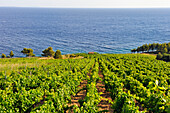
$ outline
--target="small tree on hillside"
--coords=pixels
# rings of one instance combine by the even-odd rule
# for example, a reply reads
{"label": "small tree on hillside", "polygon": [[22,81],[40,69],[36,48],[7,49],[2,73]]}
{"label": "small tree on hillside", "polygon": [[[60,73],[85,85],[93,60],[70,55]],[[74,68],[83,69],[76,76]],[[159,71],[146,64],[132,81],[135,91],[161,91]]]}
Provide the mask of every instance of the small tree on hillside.
{"label": "small tree on hillside", "polygon": [[148,47],[149,45],[149,51],[152,50],[152,44],[149,43]]}
{"label": "small tree on hillside", "polygon": [[32,57],[36,55],[34,53],[33,55],[33,50],[30,48],[25,48],[20,52],[26,55],[28,57]]}
{"label": "small tree on hillside", "polygon": [[54,58],[57,59],[62,59],[61,51],[59,50],[58,49],[55,53]]}
{"label": "small tree on hillside", "polygon": [[164,48],[162,52],[163,53],[167,53],[168,52],[167,48]]}
{"label": "small tree on hillside", "polygon": [[2,58],[6,58],[6,56],[3,52],[1,56]]}
{"label": "small tree on hillside", "polygon": [[140,51],[140,47],[139,47],[136,49],[137,53],[141,52]]}
{"label": "small tree on hillside", "polygon": [[170,52],[170,41],[167,45],[168,52]]}
{"label": "small tree on hillside", "polygon": [[52,47],[49,47],[43,51],[41,52],[43,52],[42,56],[48,57],[50,57],[48,56],[53,57],[55,52],[54,52]]}
{"label": "small tree on hillside", "polygon": [[152,49],[151,47],[152,51],[156,49],[156,44],[154,42],[152,45]]}
{"label": "small tree on hillside", "polygon": [[145,51],[149,52],[149,45],[147,44],[143,45],[145,46]]}
{"label": "small tree on hillside", "polygon": [[157,54],[157,55],[156,59],[159,60],[161,60],[163,56],[160,52]]}
{"label": "small tree on hillside", "polygon": [[131,52],[134,53],[138,50],[135,49],[132,49]]}
{"label": "small tree on hillside", "polygon": [[13,51],[10,52],[10,57],[12,58],[14,55]]}

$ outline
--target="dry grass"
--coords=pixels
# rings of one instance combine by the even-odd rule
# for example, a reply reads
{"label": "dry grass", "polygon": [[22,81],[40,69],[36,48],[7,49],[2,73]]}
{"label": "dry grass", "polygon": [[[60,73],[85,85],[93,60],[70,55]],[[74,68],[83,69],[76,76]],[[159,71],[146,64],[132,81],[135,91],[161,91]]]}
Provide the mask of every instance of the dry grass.
{"label": "dry grass", "polygon": [[[51,62],[51,60],[55,58],[51,57],[36,57],[34,58],[12,58],[0,59],[0,72],[3,71],[7,72],[8,73],[9,73],[14,70],[18,70],[22,68],[23,69],[25,67],[38,67],[44,64],[47,64],[47,62]],[[81,56],[75,57],[70,57],[71,54],[67,54],[69,55],[62,55],[62,59],[80,59],[85,58]]]}
{"label": "dry grass", "polygon": [[144,53],[140,53],[143,55],[147,55],[156,56],[158,54],[152,54]]}
{"label": "dry grass", "polygon": [[44,64],[46,64],[46,61],[42,60],[40,60],[37,58],[31,58],[33,59],[27,58],[9,58],[7,59],[0,59],[0,72],[4,71],[9,74],[10,73],[15,70],[19,70],[24,68],[26,67],[30,67],[28,68],[33,67],[38,67]]}
{"label": "dry grass", "polygon": [[62,59],[81,59],[85,57],[82,56],[74,57],[70,57],[71,54],[66,54],[68,55],[62,55]]}
{"label": "dry grass", "polygon": [[[70,57],[71,54],[66,54],[68,55],[62,55],[62,59],[80,59],[85,58],[81,56],[75,57]],[[46,60],[51,59],[55,59],[52,57],[41,57],[38,59]]]}
{"label": "dry grass", "polygon": [[52,57],[41,57],[38,59],[45,59],[43,60],[51,59],[55,59]]}
{"label": "dry grass", "polygon": [[[19,70],[22,66],[22,68],[25,67],[30,67],[28,68],[33,67],[39,67],[39,64],[37,63],[26,63],[24,64],[20,63],[16,63],[14,64],[0,64],[0,72],[3,71],[7,71],[5,72],[9,73],[14,70]],[[41,63],[41,65],[42,65],[42,64]]]}

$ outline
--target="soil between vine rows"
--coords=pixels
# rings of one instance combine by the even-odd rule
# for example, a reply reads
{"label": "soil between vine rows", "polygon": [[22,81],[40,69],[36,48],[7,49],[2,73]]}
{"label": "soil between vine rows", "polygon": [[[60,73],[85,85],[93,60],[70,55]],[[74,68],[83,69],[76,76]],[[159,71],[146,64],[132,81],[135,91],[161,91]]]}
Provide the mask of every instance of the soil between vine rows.
{"label": "soil between vine rows", "polygon": [[[99,104],[98,103],[99,111],[101,111],[103,113],[113,113],[113,109],[111,109],[111,103],[109,103],[109,100],[112,101],[112,99],[110,95],[110,94],[111,93],[106,91],[104,82],[99,80],[98,82],[97,80],[96,88],[98,89],[98,93],[102,92],[101,96],[102,98]],[[77,105],[79,108],[80,106],[80,105],[78,101],[81,99],[82,100],[84,99],[86,95],[86,91],[85,89],[87,85],[87,80],[83,80],[78,87],[81,89],[83,89],[76,94],[77,95],[70,97],[72,98],[71,100],[71,104],[68,106]],[[104,77],[101,72],[99,67],[99,76],[103,81]],[[89,76],[91,75],[89,74],[88,74]],[[73,112],[72,110],[71,112]]]}
{"label": "soil between vine rows", "polygon": [[[102,81],[97,81],[96,87],[97,87],[99,93],[102,92],[102,94],[100,95],[102,98],[99,104],[98,103],[99,111],[103,111],[104,110],[108,112],[101,112],[104,113],[113,113],[113,109],[111,109],[111,103],[108,102],[113,100],[112,99],[110,95],[110,94],[111,93],[106,91],[104,82]],[[104,77],[101,72],[99,67],[99,77],[103,79],[102,80],[104,79]]]}

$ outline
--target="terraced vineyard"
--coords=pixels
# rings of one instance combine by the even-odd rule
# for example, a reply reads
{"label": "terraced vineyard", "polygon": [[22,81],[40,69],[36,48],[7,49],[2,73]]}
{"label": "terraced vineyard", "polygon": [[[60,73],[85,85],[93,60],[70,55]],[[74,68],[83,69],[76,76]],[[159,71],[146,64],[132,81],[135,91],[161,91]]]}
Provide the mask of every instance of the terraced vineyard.
{"label": "terraced vineyard", "polygon": [[[44,60],[33,59],[34,63],[36,62],[36,64],[30,65],[26,65],[16,68],[18,69],[5,68],[1,70],[0,77],[0,112],[4,113],[5,112],[17,112],[26,113],[43,112],[47,113],[52,112],[63,112],[88,113],[105,112],[126,113],[149,112],[153,113],[158,112],[170,112],[170,63],[156,60],[155,56],[135,55],[131,54],[131,55],[126,54],[122,55],[120,54],[116,55],[112,54],[105,54],[101,55],[85,55],[84,59]],[[0,65],[8,64],[10,62],[0,60],[0,61],[4,63]],[[11,62],[16,59],[11,59],[10,63]],[[27,63],[27,60],[23,61]]]}

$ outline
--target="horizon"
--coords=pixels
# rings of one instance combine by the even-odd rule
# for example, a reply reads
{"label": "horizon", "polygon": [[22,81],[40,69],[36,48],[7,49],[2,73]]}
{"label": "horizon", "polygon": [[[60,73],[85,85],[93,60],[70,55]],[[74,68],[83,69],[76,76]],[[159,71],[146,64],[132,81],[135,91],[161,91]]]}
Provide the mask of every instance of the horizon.
{"label": "horizon", "polygon": [[133,0],[98,0],[63,0],[28,0],[1,0],[0,3],[0,7],[21,7],[46,8],[170,8],[170,1],[168,0]]}
{"label": "horizon", "polygon": [[19,6],[0,6],[0,8],[40,8],[55,9],[170,9],[170,7],[114,7],[116,8],[108,7],[104,7],[106,8],[102,7],[31,7],[27,6],[29,7]]}

